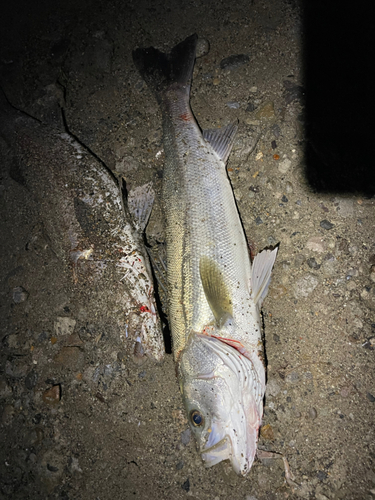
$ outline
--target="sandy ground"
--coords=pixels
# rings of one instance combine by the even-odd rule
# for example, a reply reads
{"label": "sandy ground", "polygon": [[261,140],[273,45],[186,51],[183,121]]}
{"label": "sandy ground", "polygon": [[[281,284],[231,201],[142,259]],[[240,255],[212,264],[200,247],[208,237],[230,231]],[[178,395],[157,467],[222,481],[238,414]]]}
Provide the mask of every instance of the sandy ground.
{"label": "sandy ground", "polygon": [[310,499],[368,499],[375,498],[374,386],[375,277],[374,198],[353,193],[316,193],[305,179],[302,50],[303,26],[297,5],[281,0],[228,3],[212,2],[122,2],[114,0],[107,2],[60,2],[52,7],[42,3],[9,6],[3,21],[0,69],[1,85],[11,103],[50,126],[62,125],[57,101],[63,107],[69,130],[127,184],[128,189],[152,180],[157,197],[147,234],[150,244],[164,239],[159,200],[163,165],[161,117],[155,100],[132,65],[131,50],[139,46],[155,46],[165,51],[195,31],[211,46],[208,54],[196,60],[191,105],[202,128],[213,128],[239,119],[239,132],[227,167],[247,236],[257,249],[281,243],[272,283],[263,311],[268,382],[259,448],[281,453],[287,458],[296,485],[286,484],[282,459],[257,461],[246,478],[237,477],[226,462],[205,470],[196,449],[184,416],[171,353],[166,354],[164,362],[136,364],[127,354],[121,339],[95,325],[95,318],[81,317],[63,285],[62,264],[51,251],[38,206],[12,168],[12,155],[5,140],[0,138],[3,155],[0,190],[1,213],[0,228],[1,239],[0,484],[0,498],[123,499],[136,498],[220,500]]}

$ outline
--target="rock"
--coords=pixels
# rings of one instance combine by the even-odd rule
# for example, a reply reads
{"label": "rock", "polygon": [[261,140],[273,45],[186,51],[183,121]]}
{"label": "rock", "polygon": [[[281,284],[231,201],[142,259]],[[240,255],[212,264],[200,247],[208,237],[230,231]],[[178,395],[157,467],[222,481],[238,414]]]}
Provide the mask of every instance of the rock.
{"label": "rock", "polygon": [[323,253],[325,250],[325,246],[324,239],[320,236],[310,237],[306,244],[306,248],[313,251],[320,253]]}
{"label": "rock", "polygon": [[269,102],[264,105],[258,110],[256,114],[256,118],[260,119],[264,118],[266,119],[270,119],[274,118],[275,114],[274,108],[274,104],[273,102]]}
{"label": "rock", "polygon": [[270,424],[268,424],[266,425],[261,427],[260,433],[263,438],[270,441],[274,440],[274,433],[272,428]]}
{"label": "rock", "polygon": [[199,58],[204,56],[208,54],[210,49],[210,45],[208,40],[205,38],[198,38],[196,49],[196,58]]}
{"label": "rock", "polygon": [[293,288],[294,290],[294,294],[295,298],[304,298],[311,294],[313,291],[317,286],[319,282],[317,278],[313,275],[309,274],[299,279],[295,284]]}
{"label": "rock", "polygon": [[227,102],[226,104],[229,108],[233,109],[237,109],[241,106],[240,105],[238,102],[234,102],[230,101],[232,102]]}
{"label": "rock", "polygon": [[59,384],[52,386],[50,389],[46,390],[43,394],[43,401],[47,404],[51,406],[54,406],[60,402],[61,394],[61,388]]}
{"label": "rock", "polygon": [[21,286],[17,286],[19,287],[15,287],[12,292],[13,300],[16,304],[23,302],[27,300],[29,296],[29,293]]}
{"label": "rock", "polygon": [[308,412],[308,417],[313,420],[317,418],[317,412],[315,408],[310,408]]}
{"label": "rock", "polygon": [[187,492],[189,492],[190,488],[190,486],[189,477],[181,486],[181,488]]}
{"label": "rock", "polygon": [[320,265],[316,262],[315,258],[311,258],[307,260],[307,263],[310,268],[315,269],[316,269],[316,270],[320,268]]}
{"label": "rock", "polygon": [[287,158],[286,157],[283,161],[278,164],[278,170],[283,174],[284,174],[288,171],[291,166],[291,160],[290,160]]}
{"label": "rock", "polygon": [[291,383],[293,384],[298,382],[299,380],[299,376],[297,372],[296,371],[292,371],[286,375],[285,380],[287,383]]}
{"label": "rock", "polygon": [[324,229],[327,230],[331,230],[334,226],[334,224],[333,224],[327,220],[324,220],[320,222],[320,226]]}
{"label": "rock", "polygon": [[27,389],[32,390],[35,386],[37,382],[38,377],[37,373],[33,370],[32,371],[28,373],[25,379],[25,385]]}
{"label": "rock", "polygon": [[334,203],[336,207],[337,213],[340,216],[344,218],[351,217],[354,215],[354,203],[352,199],[348,198],[335,198]]}
{"label": "rock", "polygon": [[223,59],[220,63],[220,68],[223,69],[231,71],[245,64],[250,60],[249,55],[245,54],[240,54],[236,55],[232,55],[228,57]]}
{"label": "rock", "polygon": [[[271,396],[277,396],[280,392],[281,391],[280,387],[274,379],[272,379],[267,383],[266,390],[266,397]],[[277,335],[274,335],[275,338],[275,336],[279,338]]]}
{"label": "rock", "polygon": [[366,396],[368,400],[369,401],[373,403],[374,401],[375,403],[375,398],[369,391],[368,393],[367,391]]}
{"label": "rock", "polygon": [[73,332],[77,321],[72,318],[68,317],[57,317],[56,321],[54,323],[54,328],[56,336],[71,335]]}

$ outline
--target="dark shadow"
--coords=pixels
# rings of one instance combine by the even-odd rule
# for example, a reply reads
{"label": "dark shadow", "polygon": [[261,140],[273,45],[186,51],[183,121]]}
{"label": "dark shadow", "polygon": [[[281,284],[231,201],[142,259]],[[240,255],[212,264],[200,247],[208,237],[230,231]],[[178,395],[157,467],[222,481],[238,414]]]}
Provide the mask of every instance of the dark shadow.
{"label": "dark shadow", "polygon": [[359,193],[371,196],[375,195],[375,160],[374,151],[375,125],[374,86],[375,64],[375,10],[373,1],[339,2],[332,0],[303,0],[304,74],[306,97],[305,119],[306,131],[306,141],[305,154],[307,179],[314,190],[324,192]]}

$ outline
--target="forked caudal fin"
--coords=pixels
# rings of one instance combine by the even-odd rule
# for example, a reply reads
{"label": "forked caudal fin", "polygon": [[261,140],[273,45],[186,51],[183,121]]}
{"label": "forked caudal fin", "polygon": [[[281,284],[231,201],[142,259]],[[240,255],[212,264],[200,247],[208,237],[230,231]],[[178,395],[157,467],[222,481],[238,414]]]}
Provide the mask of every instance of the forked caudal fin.
{"label": "forked caudal fin", "polygon": [[166,54],[152,47],[146,48],[139,48],[133,51],[133,61],[139,72],[150,88],[155,94],[159,102],[163,93],[173,84],[178,84],[182,87],[186,86],[187,93],[189,93],[189,87],[194,65],[197,42],[198,38],[196,34],[193,34],[177,45],[171,50],[170,54]]}

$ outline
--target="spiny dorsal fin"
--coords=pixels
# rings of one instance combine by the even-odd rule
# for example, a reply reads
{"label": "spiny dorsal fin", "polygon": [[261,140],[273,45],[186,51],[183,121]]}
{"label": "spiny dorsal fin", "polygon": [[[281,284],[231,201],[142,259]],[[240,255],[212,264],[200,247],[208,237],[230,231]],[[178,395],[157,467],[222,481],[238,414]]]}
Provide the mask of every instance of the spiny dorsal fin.
{"label": "spiny dorsal fin", "polygon": [[231,299],[222,273],[215,262],[209,258],[205,256],[201,257],[199,267],[202,284],[207,301],[219,327],[223,326],[226,321],[232,317],[233,313],[233,308]]}
{"label": "spiny dorsal fin", "polygon": [[203,137],[205,140],[209,142],[211,146],[215,151],[223,162],[226,163],[230,153],[233,145],[236,132],[237,132],[238,126],[237,121],[224,127],[217,129],[206,129],[202,131]]}
{"label": "spiny dorsal fin", "polygon": [[255,303],[260,307],[267,294],[271,276],[272,269],[277,255],[278,247],[272,250],[264,250],[256,255],[253,262],[252,267],[251,281],[252,297]]}

